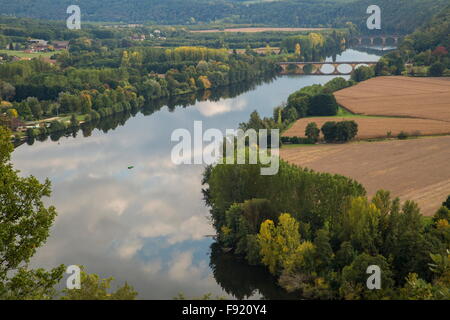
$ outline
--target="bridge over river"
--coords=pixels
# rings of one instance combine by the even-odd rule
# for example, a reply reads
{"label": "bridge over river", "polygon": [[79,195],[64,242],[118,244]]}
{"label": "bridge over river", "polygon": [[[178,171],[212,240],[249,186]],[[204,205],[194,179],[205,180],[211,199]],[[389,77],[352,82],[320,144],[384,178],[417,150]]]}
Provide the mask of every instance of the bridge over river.
{"label": "bridge over river", "polygon": [[355,44],[360,45],[360,46],[365,44],[373,46],[376,45],[380,45],[384,47],[384,46],[391,45],[397,46],[399,44],[400,40],[404,38],[404,36],[402,35],[397,35],[393,34],[395,35],[366,35],[354,36],[349,38],[349,43],[355,45]]}
{"label": "bridge over river", "polygon": [[[276,63],[282,68],[281,74],[299,74],[322,75],[349,75],[358,67],[362,65],[367,66],[373,66],[377,64],[377,61],[344,61],[340,62],[280,62]],[[323,70],[323,66],[332,66],[332,71],[326,72],[328,71]],[[339,68],[342,66],[350,66],[351,71],[346,71]],[[304,68],[308,66],[309,70]]]}

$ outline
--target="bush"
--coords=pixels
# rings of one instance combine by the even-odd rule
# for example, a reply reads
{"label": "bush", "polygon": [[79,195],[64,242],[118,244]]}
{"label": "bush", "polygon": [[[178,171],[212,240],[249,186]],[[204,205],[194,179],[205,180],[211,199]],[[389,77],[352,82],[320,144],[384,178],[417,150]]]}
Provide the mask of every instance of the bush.
{"label": "bush", "polygon": [[356,82],[361,82],[369,79],[374,77],[375,75],[375,73],[374,68],[366,66],[362,66],[354,70],[354,71],[351,76],[351,79]]}
{"label": "bush", "polygon": [[439,62],[432,64],[429,70],[429,75],[433,77],[441,77],[443,74],[445,69],[445,65]]}
{"label": "bush", "polygon": [[320,130],[315,122],[313,122],[308,124],[305,130],[305,135],[312,143],[316,143],[319,140]]}
{"label": "bush", "polygon": [[296,137],[296,136],[294,137],[281,137],[281,142],[287,144],[312,144],[315,142],[313,142],[308,138]]}
{"label": "bush", "polygon": [[351,140],[357,135],[358,129],[358,124],[354,121],[344,121],[338,122],[330,121],[332,122],[327,122],[322,126],[321,130],[324,136],[324,138],[327,143],[340,142],[346,142]]}
{"label": "bush", "polygon": [[408,133],[407,133],[403,131],[402,131],[398,134],[397,138],[400,140],[404,140],[408,139],[409,136]]}
{"label": "bush", "polygon": [[338,105],[335,98],[333,94],[319,94],[312,97],[308,113],[311,116],[333,116],[337,114],[338,110]]}
{"label": "bush", "polygon": [[324,140],[328,143],[335,142],[336,140],[336,122],[332,121],[329,121],[324,124],[321,129],[322,133],[324,136]]}
{"label": "bush", "polygon": [[450,195],[449,195],[446,200],[442,205],[446,207],[446,208],[450,210]]}

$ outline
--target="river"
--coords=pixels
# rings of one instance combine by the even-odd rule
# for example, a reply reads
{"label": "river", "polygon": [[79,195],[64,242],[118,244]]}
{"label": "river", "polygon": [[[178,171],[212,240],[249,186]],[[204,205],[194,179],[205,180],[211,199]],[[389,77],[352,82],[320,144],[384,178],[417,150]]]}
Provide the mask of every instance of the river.
{"label": "river", "polygon": [[[285,101],[291,93],[305,86],[325,83],[335,76],[284,76],[261,84],[233,98],[223,98],[216,101],[200,101],[191,106],[170,108],[164,107],[150,115],[139,113],[108,133],[96,129],[88,136],[64,137],[58,140],[37,141],[32,145],[23,144],[13,152],[12,162],[22,175],[33,175],[42,180],[47,177],[52,181],[53,195],[45,202],[56,206],[58,214],[47,243],[39,249],[32,261],[32,266],[50,268],[60,264],[85,266],[87,271],[105,277],[114,276],[118,285],[127,282],[135,287],[141,299],[170,299],[182,291],[187,297],[197,297],[206,293],[227,298],[287,298],[263,268],[248,267],[239,260],[212,249],[213,239],[205,236],[215,234],[208,218],[208,209],[202,201],[201,187],[202,165],[174,165],[171,160],[171,149],[176,144],[170,141],[171,133],[178,128],[192,129],[194,120],[203,121],[203,128],[234,129],[242,122],[247,121],[251,112],[257,110],[261,116],[271,116],[273,108]],[[336,57],[336,61],[371,61],[379,59],[378,55],[348,49]]]}

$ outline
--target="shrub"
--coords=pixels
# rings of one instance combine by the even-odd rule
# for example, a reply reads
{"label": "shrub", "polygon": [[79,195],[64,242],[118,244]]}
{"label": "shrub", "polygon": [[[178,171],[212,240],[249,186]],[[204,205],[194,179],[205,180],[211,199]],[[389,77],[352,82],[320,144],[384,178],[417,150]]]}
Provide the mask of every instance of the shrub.
{"label": "shrub", "polygon": [[313,122],[308,124],[305,130],[305,136],[312,142],[310,143],[315,143],[319,140],[320,130],[315,122]]}
{"label": "shrub", "polygon": [[409,136],[408,133],[407,133],[403,131],[402,131],[398,134],[397,138],[400,140],[404,140],[408,139]]}
{"label": "shrub", "polygon": [[366,66],[361,66],[354,70],[354,71],[351,76],[351,79],[356,82],[361,82],[369,79],[374,77],[375,75],[375,73],[374,68]]}
{"label": "shrub", "polygon": [[324,140],[328,143],[335,142],[336,140],[336,122],[332,121],[329,121],[324,124],[321,129],[322,133],[324,136]]}
{"label": "shrub", "polygon": [[338,110],[338,105],[335,98],[333,94],[319,94],[312,97],[309,109],[308,114],[312,116],[333,116],[337,114]]}
{"label": "shrub", "polygon": [[444,206],[450,210],[450,195],[449,195],[446,200],[447,201],[443,202],[443,206]]}
{"label": "shrub", "polygon": [[432,64],[429,70],[429,75],[433,77],[441,77],[443,74],[445,69],[445,65],[439,62]]}
{"label": "shrub", "polygon": [[346,142],[351,140],[357,135],[358,129],[358,124],[354,121],[347,121],[337,122],[331,121],[326,123],[322,126],[321,130],[324,136],[324,138],[327,143],[340,142]]}

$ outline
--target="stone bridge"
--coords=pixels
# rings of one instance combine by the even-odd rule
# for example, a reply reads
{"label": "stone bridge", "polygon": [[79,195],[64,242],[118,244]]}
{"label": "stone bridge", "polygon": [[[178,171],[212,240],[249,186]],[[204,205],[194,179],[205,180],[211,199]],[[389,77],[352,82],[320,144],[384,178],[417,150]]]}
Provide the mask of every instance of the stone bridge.
{"label": "stone bridge", "polygon": [[401,39],[405,37],[401,35],[380,35],[366,36],[360,35],[362,36],[354,36],[349,39],[349,43],[351,44],[355,44],[362,45],[365,43],[367,43],[371,45],[376,45],[376,41],[381,39],[381,43],[378,41],[378,44],[380,44],[384,46],[388,45],[388,40],[391,40],[392,45],[398,45]]}
{"label": "stone bridge", "polygon": [[[369,66],[373,66],[378,63],[375,61],[369,61],[371,62],[363,61],[347,61],[345,62],[280,62],[276,63],[282,68],[281,74],[298,74],[321,75],[350,75],[357,67],[362,65]],[[343,65],[350,66],[351,70],[348,72],[340,71],[338,67]],[[327,72],[322,71],[322,67],[326,65],[333,66],[333,71]],[[303,69],[307,66],[311,66],[310,72]]]}

